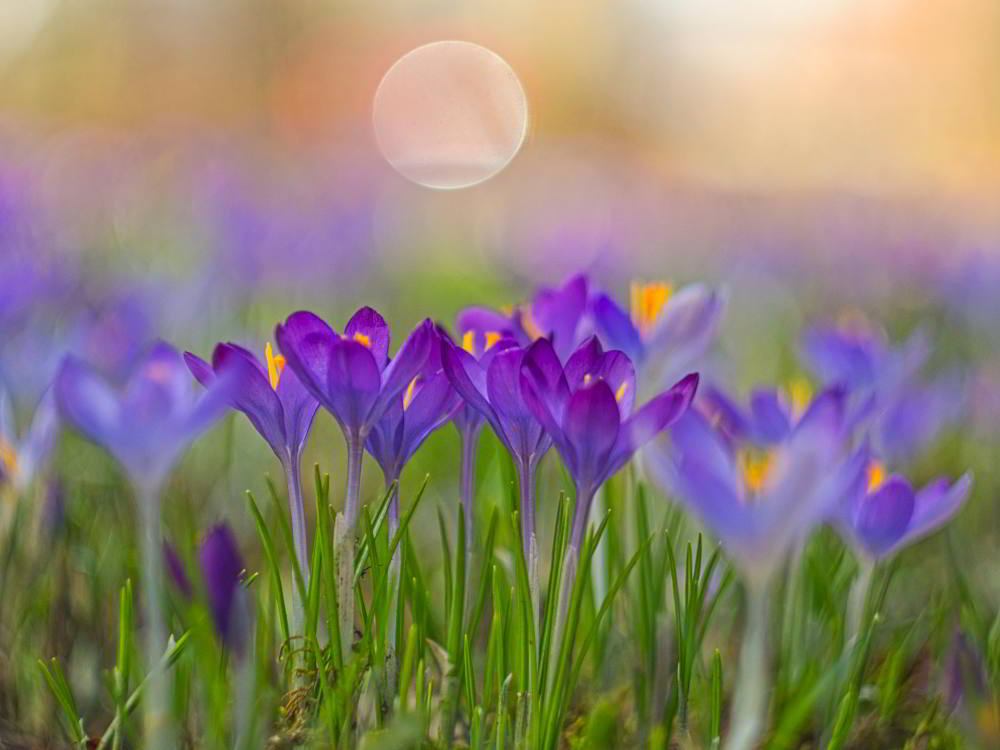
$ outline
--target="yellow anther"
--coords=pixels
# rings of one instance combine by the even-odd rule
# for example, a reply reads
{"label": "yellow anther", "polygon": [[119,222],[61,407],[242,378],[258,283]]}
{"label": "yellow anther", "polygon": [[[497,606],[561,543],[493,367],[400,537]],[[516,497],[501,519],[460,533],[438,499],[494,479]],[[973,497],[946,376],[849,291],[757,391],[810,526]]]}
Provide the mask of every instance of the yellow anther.
{"label": "yellow anther", "polygon": [[462,339],[462,348],[470,354],[475,354],[475,332],[471,330],[464,332]]}
{"label": "yellow anther", "polygon": [[277,390],[281,376],[286,364],[286,360],[284,356],[279,354],[275,355],[271,344],[269,341],[265,346],[265,355],[269,380],[272,389]]}
{"label": "yellow anther", "polygon": [[871,460],[867,468],[867,491],[871,493],[878,490],[884,483],[887,477],[885,466],[879,461]]}
{"label": "yellow anther", "polygon": [[529,307],[525,306],[520,309],[521,315],[521,323],[525,332],[531,340],[536,340],[544,337],[544,333],[538,325]]}
{"label": "yellow anther", "polygon": [[404,411],[409,408],[415,395],[416,389],[420,376],[418,375],[411,380],[403,396],[403,405]]}
{"label": "yellow anther", "polygon": [[583,380],[583,384],[586,386],[590,384],[592,380],[593,379],[591,374],[588,373],[584,375]]}
{"label": "yellow anther", "polygon": [[647,333],[658,320],[673,293],[672,285],[660,282],[654,283],[648,283],[632,282],[630,289],[630,312],[634,324],[641,333]]}
{"label": "yellow anther", "polygon": [[488,350],[501,340],[502,336],[501,332],[493,331],[487,331],[485,334],[485,350]]}
{"label": "yellow anther", "polygon": [[811,384],[803,377],[797,377],[788,382],[785,389],[792,411],[793,418],[797,418],[804,414],[812,399],[813,395],[813,389]]}
{"label": "yellow anther", "polygon": [[739,454],[739,464],[746,487],[754,494],[759,493],[765,486],[772,472],[774,464],[774,453],[769,451],[762,454],[745,451]]}
{"label": "yellow anther", "polygon": [[355,332],[352,337],[354,341],[356,341],[366,347],[370,349],[372,344],[371,339],[368,335],[360,332]]}
{"label": "yellow anther", "polygon": [[621,402],[626,393],[628,389],[628,382],[624,381],[619,387],[616,391],[615,394],[616,401]]}
{"label": "yellow anther", "polygon": [[12,445],[2,438],[0,438],[0,469],[2,469],[2,474],[7,477],[15,476],[18,471],[18,460],[17,453]]}

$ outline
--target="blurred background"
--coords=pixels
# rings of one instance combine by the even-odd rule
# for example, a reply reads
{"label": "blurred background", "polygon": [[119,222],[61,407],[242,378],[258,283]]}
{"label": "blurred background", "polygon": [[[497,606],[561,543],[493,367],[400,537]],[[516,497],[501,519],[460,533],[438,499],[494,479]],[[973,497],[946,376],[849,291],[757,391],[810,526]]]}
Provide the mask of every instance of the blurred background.
{"label": "blurred background", "polygon": [[[49,367],[52,338],[122,364],[152,335],[202,349],[217,337],[268,336],[275,319],[302,304],[340,317],[366,299],[408,325],[428,312],[444,320],[471,302],[505,303],[580,269],[619,292],[630,277],[707,280],[732,286],[729,340],[743,342],[757,324],[863,307],[908,327],[934,310],[940,327],[969,324],[981,339],[972,352],[991,383],[999,378],[992,346],[1000,286],[1000,210],[1000,6],[992,0],[827,0],[552,2],[342,2],[246,0],[20,0],[0,8],[0,273],[5,278],[0,319],[39,318],[55,303],[43,341],[7,342],[0,373],[8,390],[41,388],[48,379],[22,371]],[[528,97],[530,131],[518,157],[496,177],[466,190],[439,192],[408,183],[383,160],[372,132],[372,103],[378,83],[393,62],[415,47],[441,39],[469,39],[499,53],[518,74]]]}

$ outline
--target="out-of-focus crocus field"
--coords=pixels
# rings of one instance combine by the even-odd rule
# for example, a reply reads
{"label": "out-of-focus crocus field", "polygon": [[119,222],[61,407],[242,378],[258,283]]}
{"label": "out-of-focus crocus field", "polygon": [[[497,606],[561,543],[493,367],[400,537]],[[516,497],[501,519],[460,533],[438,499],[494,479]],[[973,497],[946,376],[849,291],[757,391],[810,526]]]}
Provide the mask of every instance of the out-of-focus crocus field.
{"label": "out-of-focus crocus field", "polygon": [[1000,6],[993,0],[826,0],[390,3],[242,0],[9,0],[0,6],[0,748],[517,748],[521,749],[1000,748]]}

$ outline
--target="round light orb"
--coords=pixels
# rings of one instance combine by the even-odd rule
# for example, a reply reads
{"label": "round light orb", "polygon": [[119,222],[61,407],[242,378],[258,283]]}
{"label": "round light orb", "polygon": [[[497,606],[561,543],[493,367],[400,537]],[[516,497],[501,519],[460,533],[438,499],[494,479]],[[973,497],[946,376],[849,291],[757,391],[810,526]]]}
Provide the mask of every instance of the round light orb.
{"label": "round light orb", "polygon": [[505,168],[518,152],[526,136],[528,118],[525,92],[512,68],[497,54],[479,45],[462,41],[440,41],[416,48],[399,59],[385,74],[375,94],[373,116],[375,135],[380,151],[393,168],[412,182],[431,188],[445,190],[469,187],[485,181]]}

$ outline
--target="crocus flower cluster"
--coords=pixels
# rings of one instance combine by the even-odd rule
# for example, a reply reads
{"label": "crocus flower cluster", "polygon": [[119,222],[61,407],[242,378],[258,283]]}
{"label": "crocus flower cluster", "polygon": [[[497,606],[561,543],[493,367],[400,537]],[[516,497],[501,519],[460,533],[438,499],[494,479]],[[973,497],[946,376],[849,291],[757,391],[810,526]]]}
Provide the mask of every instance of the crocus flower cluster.
{"label": "crocus flower cluster", "polygon": [[[648,446],[644,467],[652,479],[694,512],[718,538],[746,581],[750,605],[746,654],[741,664],[743,703],[735,708],[734,748],[750,747],[759,735],[760,690],[767,626],[766,590],[784,563],[820,523],[834,522],[861,559],[873,563],[939,527],[956,512],[970,491],[971,478],[939,479],[918,490],[882,462],[897,464],[928,441],[953,414],[937,410],[917,374],[928,354],[919,337],[896,350],[870,331],[814,329],[805,337],[804,358],[822,382],[817,394],[804,379],[784,388],[757,388],[744,404],[713,384],[698,390],[702,377],[694,371],[713,342],[726,295],[697,284],[677,291],[663,283],[633,285],[627,308],[580,274],[504,312],[478,306],[459,313],[455,337],[427,318],[411,331],[390,357],[390,327],[376,310],[362,306],[339,332],[312,312],[295,312],[275,328],[276,351],[267,343],[262,359],[236,343],[218,343],[209,362],[159,343],[141,362],[120,395],[82,361],[67,358],[54,385],[54,397],[66,421],[113,453],[153,510],[146,513],[146,547],[160,550],[154,498],[183,447],[227,407],[243,413],[277,457],[287,481],[296,559],[305,577],[311,556],[299,465],[317,412],[321,407],[338,423],[346,443],[345,500],[334,529],[342,654],[351,651],[354,633],[354,546],[361,505],[362,464],[366,451],[378,463],[389,495],[389,533],[399,528],[399,480],[412,457],[431,434],[451,421],[461,437],[461,497],[469,546],[474,542],[476,454],[483,425],[488,425],[510,456],[517,475],[521,540],[533,591],[537,595],[536,481],[539,464],[553,446],[572,481],[575,499],[569,544],[569,576],[575,574],[595,494],[642,449]],[[231,532],[223,526],[210,532],[200,554],[210,606],[220,635],[233,640],[233,599],[242,566]],[[0,478],[17,475],[6,412],[0,409]],[[47,449],[22,450],[30,467],[39,464]],[[187,369],[205,389],[199,400],[192,397]],[[156,597],[159,569],[150,562],[148,584]],[[47,437],[50,421],[42,403],[39,432]],[[161,633],[150,642],[151,659],[162,642]],[[178,560],[168,554],[167,564],[177,577]]]}

